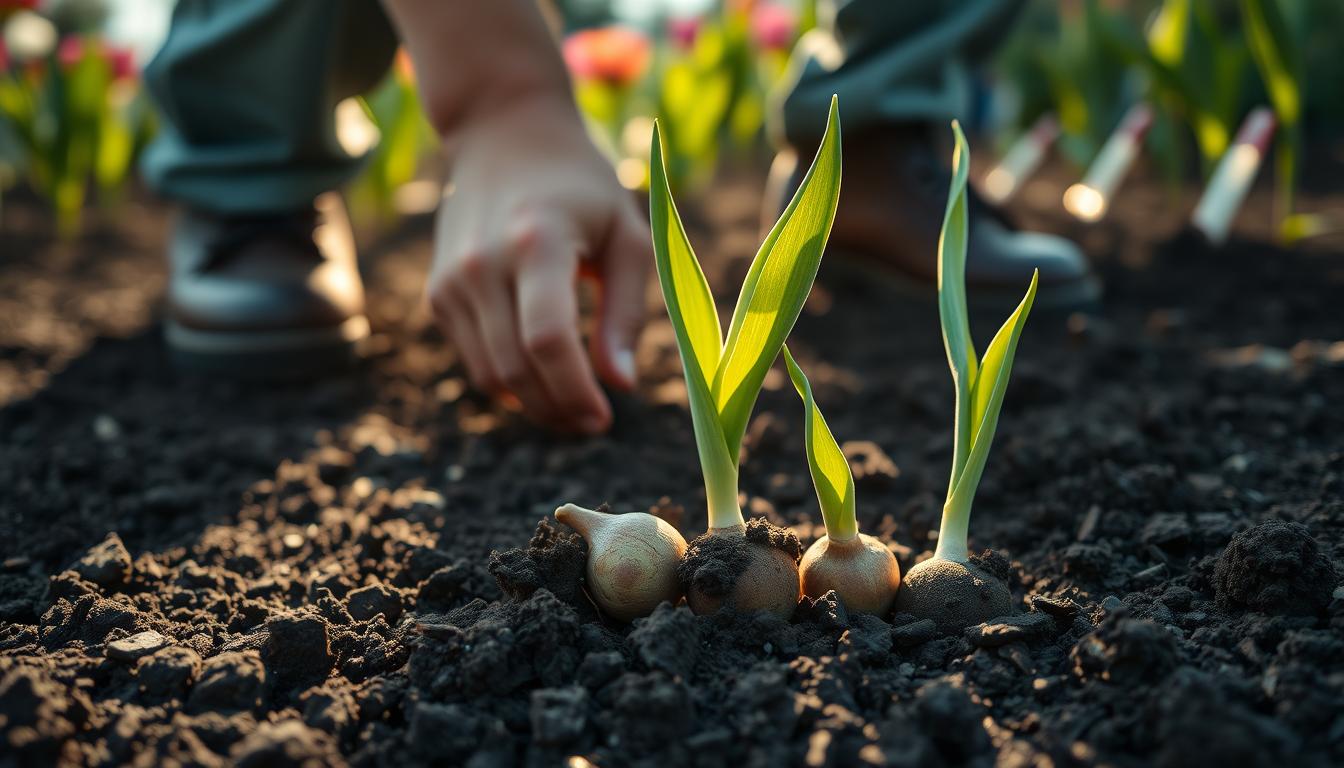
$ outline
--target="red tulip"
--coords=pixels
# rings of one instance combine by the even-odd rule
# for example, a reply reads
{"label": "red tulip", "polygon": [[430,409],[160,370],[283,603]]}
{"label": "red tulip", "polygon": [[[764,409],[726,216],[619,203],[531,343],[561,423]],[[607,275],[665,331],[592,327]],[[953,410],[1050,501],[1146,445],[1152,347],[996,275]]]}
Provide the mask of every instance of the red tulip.
{"label": "red tulip", "polygon": [[580,80],[600,81],[615,86],[629,86],[636,82],[647,69],[651,56],[651,44],[643,34],[625,27],[611,26],[580,31],[568,37],[563,44],[564,59],[573,76]]}
{"label": "red tulip", "polygon": [[134,77],[137,73],[134,51],[127,47],[115,46],[96,38],[71,35],[61,40],[57,52],[58,60],[63,69],[74,68],[81,60],[90,48],[108,62],[114,80]]}

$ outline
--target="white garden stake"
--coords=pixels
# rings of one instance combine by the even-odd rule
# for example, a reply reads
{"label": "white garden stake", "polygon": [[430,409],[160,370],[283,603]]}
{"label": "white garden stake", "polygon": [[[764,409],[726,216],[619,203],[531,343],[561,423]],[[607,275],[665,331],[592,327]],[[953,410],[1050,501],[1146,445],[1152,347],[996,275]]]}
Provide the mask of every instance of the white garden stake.
{"label": "white garden stake", "polygon": [[1063,202],[1065,209],[1079,220],[1092,223],[1101,220],[1107,211],[1113,194],[1125,177],[1137,156],[1143,139],[1152,122],[1153,114],[1149,105],[1141,102],[1131,107],[1115,131],[1106,142],[1089,168],[1082,181],[1069,187],[1064,193]]}
{"label": "white garden stake", "polygon": [[1268,107],[1258,107],[1246,117],[1233,143],[1220,160],[1203,194],[1192,215],[1192,225],[1214,245],[1220,245],[1226,241],[1232,220],[1244,200],[1266,153],[1276,126],[1274,114]]}
{"label": "white garden stake", "polygon": [[986,198],[993,203],[1001,205],[1009,201],[1020,189],[1022,185],[1040,166],[1046,154],[1059,135],[1059,125],[1053,114],[1048,113],[1037,119],[1033,126],[1014,143],[1000,161],[984,178],[983,190]]}

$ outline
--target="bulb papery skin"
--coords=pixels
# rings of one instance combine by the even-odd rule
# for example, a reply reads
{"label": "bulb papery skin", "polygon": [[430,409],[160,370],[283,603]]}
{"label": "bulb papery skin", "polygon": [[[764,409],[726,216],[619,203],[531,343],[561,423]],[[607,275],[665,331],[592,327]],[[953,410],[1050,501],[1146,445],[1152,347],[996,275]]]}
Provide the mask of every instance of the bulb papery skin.
{"label": "bulb papery skin", "polygon": [[750,525],[713,528],[692,542],[682,572],[688,606],[698,615],[712,614],[725,607],[744,613],[766,611],[786,619],[791,617],[801,597],[798,563],[801,547],[791,533],[786,535],[793,540],[782,547],[768,542],[762,531],[768,524],[754,519]]}
{"label": "bulb papery skin", "polygon": [[627,622],[650,614],[663,601],[676,603],[683,593],[676,571],[687,549],[687,542],[674,527],[656,516],[640,512],[609,514],[568,504],[556,510],[556,519],[578,532],[588,543],[586,570],[588,592],[603,612],[616,619]]}
{"label": "bulb papery skin", "polygon": [[967,628],[1014,612],[1013,600],[1007,584],[989,571],[970,562],[960,562],[935,556],[914,566],[906,573],[895,603],[895,611],[912,614],[919,619],[932,619],[944,634],[958,633]]}
{"label": "bulb papery skin", "polygon": [[870,613],[883,618],[889,613],[901,585],[900,567],[891,551],[876,538],[861,533],[844,540],[833,540],[824,535],[811,545],[803,556],[799,571],[804,596],[817,598],[834,589],[848,611]]}

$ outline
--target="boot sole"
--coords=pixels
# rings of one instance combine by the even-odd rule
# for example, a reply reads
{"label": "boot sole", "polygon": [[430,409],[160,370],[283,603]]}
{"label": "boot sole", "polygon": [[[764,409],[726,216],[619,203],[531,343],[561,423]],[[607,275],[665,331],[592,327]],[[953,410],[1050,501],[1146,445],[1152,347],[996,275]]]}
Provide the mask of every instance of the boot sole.
{"label": "boot sole", "polygon": [[[875,284],[881,289],[904,298],[932,305],[937,303],[937,287],[929,282],[902,274],[886,266],[877,265],[856,252],[840,249],[825,266],[833,277],[860,282],[866,285]],[[1062,313],[1076,312],[1095,313],[1101,309],[1102,282],[1092,274],[1084,279],[1057,286],[1039,287],[1033,307],[1038,310]],[[994,288],[972,285],[967,288],[968,302],[975,313],[982,311],[1011,312],[1019,305],[1025,295],[1028,283],[1024,282],[1020,288]]]}
{"label": "boot sole", "polygon": [[361,359],[360,348],[370,332],[368,320],[363,315],[350,318],[338,326],[326,328],[238,332],[218,332],[189,328],[171,320],[165,321],[164,332],[171,360],[178,370],[191,374],[206,374],[242,380],[275,380],[298,379],[349,369]]}

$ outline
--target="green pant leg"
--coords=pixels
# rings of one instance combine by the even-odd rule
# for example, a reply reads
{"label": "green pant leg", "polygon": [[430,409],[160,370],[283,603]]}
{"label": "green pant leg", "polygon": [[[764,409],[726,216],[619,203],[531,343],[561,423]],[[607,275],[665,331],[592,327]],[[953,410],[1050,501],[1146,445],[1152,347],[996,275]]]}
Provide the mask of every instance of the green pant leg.
{"label": "green pant leg", "polygon": [[820,140],[832,94],[838,94],[845,127],[891,122],[947,120],[964,113],[969,98],[967,63],[991,49],[1003,35],[1023,0],[822,0],[821,25],[801,39],[791,61],[787,85],[771,114],[773,136],[795,146],[812,146]]}
{"label": "green pant leg", "polygon": [[145,81],[161,112],[161,132],[144,156],[144,177],[164,196],[219,214],[267,212],[308,206],[315,197],[344,183],[358,168],[360,159],[343,151],[335,136],[334,109],[339,100],[371,88],[385,73],[398,43],[378,0],[179,0],[164,46],[146,68]]}

